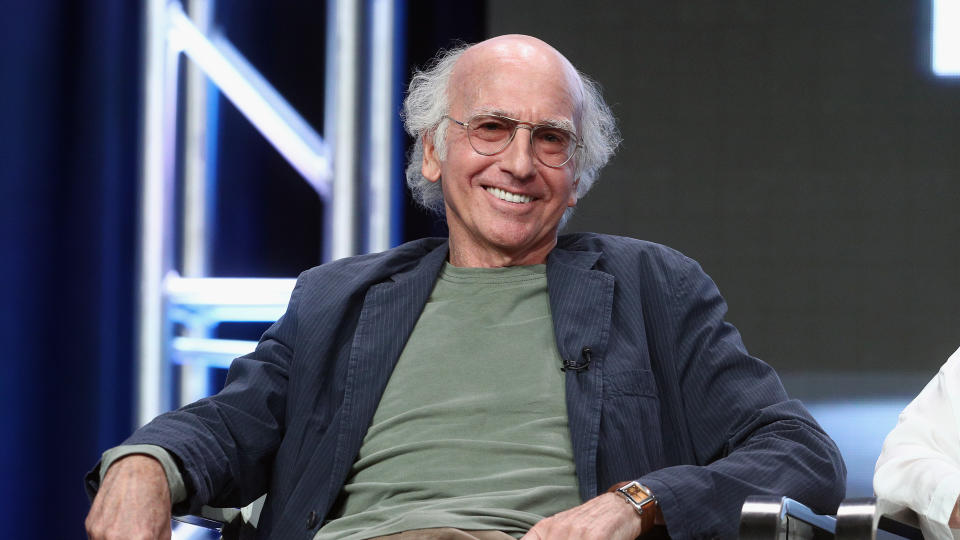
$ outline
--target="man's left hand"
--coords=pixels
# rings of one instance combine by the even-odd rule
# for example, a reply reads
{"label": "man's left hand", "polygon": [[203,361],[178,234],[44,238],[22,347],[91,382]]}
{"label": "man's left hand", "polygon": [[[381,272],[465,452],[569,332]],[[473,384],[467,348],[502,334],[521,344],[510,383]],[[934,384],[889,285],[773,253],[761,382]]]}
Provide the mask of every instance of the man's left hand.
{"label": "man's left hand", "polygon": [[565,539],[588,540],[635,540],[643,531],[643,524],[647,519],[642,520],[638,512],[617,493],[604,493],[580,505],[541,520],[520,540],[561,540]]}

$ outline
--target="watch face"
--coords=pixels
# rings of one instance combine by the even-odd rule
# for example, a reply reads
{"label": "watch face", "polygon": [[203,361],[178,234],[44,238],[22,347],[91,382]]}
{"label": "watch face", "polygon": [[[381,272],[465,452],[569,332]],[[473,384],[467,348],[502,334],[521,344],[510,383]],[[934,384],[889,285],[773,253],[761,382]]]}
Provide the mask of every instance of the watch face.
{"label": "watch face", "polygon": [[648,488],[634,481],[620,489],[623,494],[628,497],[634,506],[636,506],[638,511],[642,511],[643,507],[654,502],[655,499]]}
{"label": "watch face", "polygon": [[633,483],[623,488],[627,493],[638,502],[642,502],[644,499],[649,497],[650,495],[649,491],[639,484]]}

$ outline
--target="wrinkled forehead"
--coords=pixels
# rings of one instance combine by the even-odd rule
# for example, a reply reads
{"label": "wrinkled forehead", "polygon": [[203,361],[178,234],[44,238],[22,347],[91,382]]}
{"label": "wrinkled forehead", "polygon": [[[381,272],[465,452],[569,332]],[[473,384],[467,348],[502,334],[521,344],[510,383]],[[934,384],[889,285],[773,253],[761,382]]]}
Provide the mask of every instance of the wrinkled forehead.
{"label": "wrinkled forehead", "polygon": [[495,112],[529,121],[567,121],[579,125],[582,96],[582,86],[575,69],[562,55],[544,43],[530,43],[506,40],[506,42],[493,43],[485,42],[468,49],[458,61],[451,76],[448,92],[452,114],[465,115],[487,112]]}

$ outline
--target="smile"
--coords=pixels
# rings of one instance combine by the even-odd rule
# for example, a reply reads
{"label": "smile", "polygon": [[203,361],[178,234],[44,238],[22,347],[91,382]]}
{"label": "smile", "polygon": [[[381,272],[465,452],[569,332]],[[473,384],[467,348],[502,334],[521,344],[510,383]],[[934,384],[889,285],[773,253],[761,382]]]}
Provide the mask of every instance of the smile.
{"label": "smile", "polygon": [[486,187],[485,189],[494,196],[505,201],[515,203],[528,203],[534,200],[534,197],[526,195],[517,194],[495,187]]}

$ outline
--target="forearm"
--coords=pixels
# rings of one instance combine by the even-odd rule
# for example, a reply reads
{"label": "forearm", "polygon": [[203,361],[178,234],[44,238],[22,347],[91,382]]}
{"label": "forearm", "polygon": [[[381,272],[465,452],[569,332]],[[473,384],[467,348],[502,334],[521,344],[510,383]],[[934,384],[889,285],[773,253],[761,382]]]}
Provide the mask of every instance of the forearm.
{"label": "forearm", "polygon": [[751,431],[751,436],[732,445],[730,453],[705,465],[678,465],[654,471],[638,479],[656,494],[663,517],[671,538],[693,538],[705,536],[735,537],[738,517],[745,498],[750,495],[767,494],[794,498],[824,513],[834,512],[845,493],[845,470],[835,445],[815,427],[795,419],[776,421]]}

